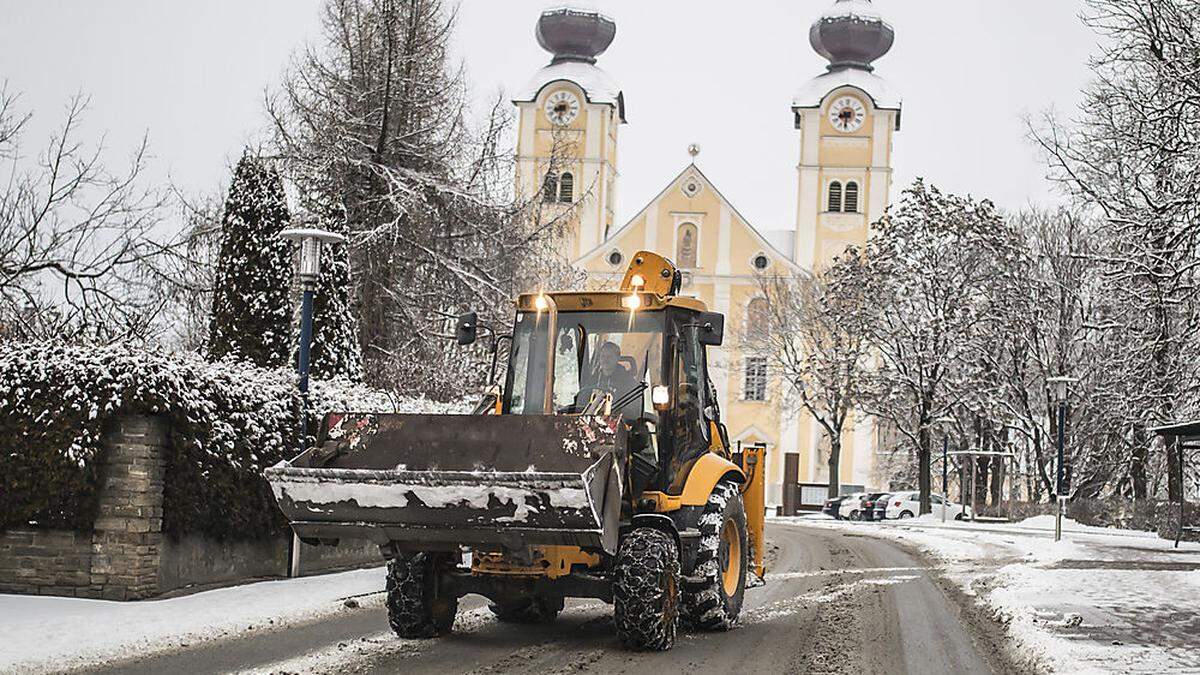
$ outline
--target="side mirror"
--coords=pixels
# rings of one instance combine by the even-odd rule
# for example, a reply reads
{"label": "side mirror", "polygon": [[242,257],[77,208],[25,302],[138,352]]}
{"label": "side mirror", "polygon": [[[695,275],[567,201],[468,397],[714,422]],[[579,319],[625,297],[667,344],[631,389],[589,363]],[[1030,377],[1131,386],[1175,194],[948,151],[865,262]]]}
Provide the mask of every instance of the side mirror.
{"label": "side mirror", "polygon": [[700,315],[699,320],[700,327],[699,332],[699,342],[704,345],[711,346],[721,346],[723,343],[724,321],[724,315],[716,312],[705,312]]}
{"label": "side mirror", "polygon": [[473,344],[477,338],[477,313],[473,312],[469,312],[458,317],[455,331],[457,344],[461,346],[465,346]]}

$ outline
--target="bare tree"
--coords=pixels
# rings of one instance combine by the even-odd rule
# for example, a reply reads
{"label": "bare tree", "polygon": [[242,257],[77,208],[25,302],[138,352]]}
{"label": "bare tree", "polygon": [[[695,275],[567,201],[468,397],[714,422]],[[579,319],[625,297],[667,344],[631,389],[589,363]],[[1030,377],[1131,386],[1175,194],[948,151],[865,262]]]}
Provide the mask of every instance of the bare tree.
{"label": "bare tree", "polygon": [[991,203],[945,194],[919,180],[904,192],[901,202],[876,226],[877,232],[869,243],[861,283],[873,309],[868,324],[868,339],[879,366],[870,376],[870,391],[864,402],[865,409],[890,425],[915,448],[922,514],[930,511],[932,423],[981,392],[974,384],[979,378],[979,365],[975,356],[986,347],[980,344],[982,322],[994,311],[989,287],[994,277],[994,257],[1008,255],[1006,226]]}
{"label": "bare tree", "polygon": [[163,329],[163,338],[169,346],[189,351],[203,351],[207,344],[213,306],[213,295],[216,284],[217,267],[222,235],[222,197],[216,193],[190,197],[175,189],[173,200],[183,226],[176,244],[155,259],[150,267],[167,301],[160,318]]}
{"label": "bare tree", "polygon": [[9,174],[0,191],[0,321],[8,336],[105,339],[122,336],[146,337],[154,328],[154,319],[164,302],[148,279],[143,263],[163,250],[149,235],[159,219],[163,196],[158,190],[139,186],[145,164],[147,147],[145,139],[135,150],[126,169],[112,174],[101,162],[103,143],[88,147],[77,137],[89,100],[79,94],[70,100],[63,124],[51,135],[44,150],[28,168],[23,164],[19,145],[29,115],[16,112],[17,95],[0,88],[0,157],[9,161]]}
{"label": "bare tree", "polygon": [[869,368],[869,356],[865,286],[859,282],[865,277],[864,261],[852,250],[842,259],[813,276],[806,275],[765,277],[759,281],[767,301],[767,324],[748,343],[755,347],[755,337],[778,370],[785,385],[787,400],[798,402],[797,408],[806,411],[821,427],[830,445],[828,495],[833,498],[839,494],[839,474],[843,433],[853,424],[862,396],[863,380]]}
{"label": "bare tree", "polygon": [[[1080,117],[1072,128],[1052,118],[1032,134],[1047,154],[1056,177],[1081,203],[1098,211],[1105,248],[1096,257],[1115,308],[1112,331],[1122,345],[1121,359],[1110,365],[1138,386],[1126,387],[1124,405],[1116,413],[1129,436],[1130,451],[1124,482],[1135,499],[1151,496],[1156,472],[1146,425],[1171,420],[1195,407],[1198,372],[1189,351],[1200,323],[1197,301],[1196,274],[1200,211],[1200,72],[1195,65],[1200,58],[1200,6],[1186,0],[1090,0],[1086,22],[1105,39],[1091,65],[1096,77],[1085,91]],[[1173,448],[1165,448],[1166,467],[1177,464]],[[1170,498],[1178,499],[1181,491],[1171,482]]]}
{"label": "bare tree", "polygon": [[351,239],[351,265],[360,342],[369,380],[418,388],[443,396],[458,392],[473,376],[472,365],[444,339],[451,316],[467,308],[479,310],[483,322],[501,321],[512,293],[538,277],[548,248],[544,219],[529,217],[532,203],[512,198],[512,153],[501,144],[510,136],[511,115],[499,97],[482,125],[471,125],[463,74],[448,58],[456,15],[442,0],[327,0],[323,8],[323,43],[298,54],[280,91],[268,98],[267,109],[273,121],[275,143],[287,175],[298,187],[304,209],[344,222]]}

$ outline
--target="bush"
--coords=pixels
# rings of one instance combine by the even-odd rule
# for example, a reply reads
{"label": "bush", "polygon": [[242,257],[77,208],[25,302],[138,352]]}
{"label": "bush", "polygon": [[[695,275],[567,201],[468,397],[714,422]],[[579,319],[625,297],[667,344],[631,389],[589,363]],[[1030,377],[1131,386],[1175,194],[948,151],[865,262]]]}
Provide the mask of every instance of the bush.
{"label": "bush", "polygon": [[[165,417],[171,428],[164,489],[164,531],[174,537],[193,532],[219,538],[254,539],[281,530],[284,525],[261,470],[295,454],[297,446],[299,401],[293,372],[283,369],[264,369],[233,361],[207,362],[192,354],[173,355],[128,345],[98,347],[37,343],[12,343],[0,346],[0,438],[4,439],[0,462],[0,530],[28,525],[89,531],[95,517],[102,434],[107,424],[120,414],[147,414]],[[402,399],[343,380],[313,381],[310,396],[312,426],[330,409],[369,412],[433,412],[452,408],[419,399]]]}
{"label": "bush", "polygon": [[[1179,504],[1165,501],[1145,500],[1078,498],[1068,502],[1066,516],[1083,525],[1155,532],[1164,538],[1175,539],[1179,515]],[[1049,502],[1007,502],[998,511],[1002,513],[1007,509],[1007,514],[1012,521],[1018,522],[1037,515],[1053,515],[1056,511],[1056,504]],[[1193,528],[1200,526],[1200,508],[1190,502],[1185,509],[1186,525]],[[1184,531],[1184,540],[1200,540],[1200,530]]]}

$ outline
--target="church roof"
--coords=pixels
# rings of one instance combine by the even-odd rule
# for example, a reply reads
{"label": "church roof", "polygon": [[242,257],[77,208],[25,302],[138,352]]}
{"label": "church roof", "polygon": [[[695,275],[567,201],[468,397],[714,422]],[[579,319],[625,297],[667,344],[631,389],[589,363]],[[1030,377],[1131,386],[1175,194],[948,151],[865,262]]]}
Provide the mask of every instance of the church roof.
{"label": "church roof", "polygon": [[592,258],[603,251],[630,228],[652,207],[660,201],[677,182],[690,172],[696,174],[721,202],[725,204],[740,222],[744,224],[750,235],[762,245],[766,251],[793,269],[799,271],[803,269],[792,259],[791,248],[782,249],[776,244],[781,241],[776,232],[763,233],[756,229],[721,192],[693,161],[672,178],[661,191],[630,218],[625,224],[609,233],[599,245],[581,255],[575,262],[577,264]]}
{"label": "church roof", "polygon": [[625,122],[625,115],[623,95],[619,85],[609,74],[594,64],[581,61],[566,60],[548,65],[539,70],[534,76],[515,96],[514,102],[526,102],[535,100],[546,86],[557,81],[566,81],[574,83],[583,90],[589,102],[616,105],[621,121]]}
{"label": "church roof", "polygon": [[790,258],[795,245],[795,230],[769,230],[759,233],[766,239],[770,245],[778,251],[787,252],[786,256]]}
{"label": "church roof", "polygon": [[845,68],[823,74],[810,80],[794,95],[792,108],[818,108],[828,94],[835,89],[845,86],[855,87],[869,96],[877,109],[900,110],[902,98],[899,92],[883,78],[871,72],[856,68]]}

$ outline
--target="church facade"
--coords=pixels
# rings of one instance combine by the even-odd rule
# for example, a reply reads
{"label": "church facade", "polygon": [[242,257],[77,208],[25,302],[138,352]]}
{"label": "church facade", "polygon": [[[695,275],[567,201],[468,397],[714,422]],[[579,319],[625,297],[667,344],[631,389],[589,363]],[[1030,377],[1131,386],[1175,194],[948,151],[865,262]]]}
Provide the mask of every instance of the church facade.
{"label": "church facade", "polygon": [[[890,50],[895,33],[867,0],[838,0],[811,25],[810,43],[830,63],[826,71],[803,84],[791,102],[798,149],[796,220],[790,227],[757,230],[696,165],[697,146],[688,148],[693,160],[681,168],[651,201],[625,221],[618,220],[613,207],[618,181],[619,131],[625,120],[625,97],[618,83],[595,63],[615,37],[616,24],[599,13],[573,9],[549,10],[538,19],[537,40],[554,57],[513,100],[519,111],[516,181],[519,194],[538,201],[540,217],[566,223],[562,252],[587,275],[589,285],[599,288],[616,286],[632,254],[645,248],[668,256],[684,273],[683,293],[697,297],[726,317],[726,345],[712,355],[710,366],[731,440],[769,445],[768,500],[780,502],[785,453],[798,454],[800,482],[827,482],[828,441],[808,413],[789,403],[767,356],[754,348],[753,334],[765,324],[762,276],[806,274],[818,269],[851,245],[865,243],[870,225],[885,214],[891,189],[893,136],[901,127],[901,98],[874,70],[872,62]],[[844,439],[839,479],[847,486],[876,487],[887,480],[875,473],[878,435],[872,421],[863,418]]]}

